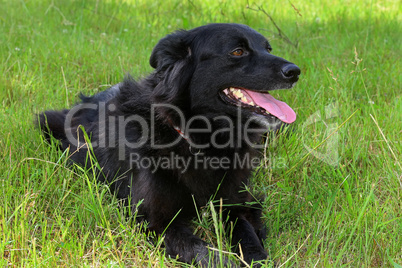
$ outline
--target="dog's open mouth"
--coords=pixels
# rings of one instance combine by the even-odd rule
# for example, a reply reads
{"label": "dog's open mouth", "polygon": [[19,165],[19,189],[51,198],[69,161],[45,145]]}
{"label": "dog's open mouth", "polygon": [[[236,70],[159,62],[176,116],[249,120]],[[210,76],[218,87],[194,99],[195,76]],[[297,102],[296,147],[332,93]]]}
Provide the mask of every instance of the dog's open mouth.
{"label": "dog's open mouth", "polygon": [[245,89],[231,87],[223,90],[224,95],[226,100],[227,101],[234,105],[240,106],[245,108],[251,110],[256,113],[268,116],[269,115],[273,116],[284,122],[289,124],[292,123],[296,120],[296,115],[292,108],[284,102],[277,100],[267,92],[263,93]]}

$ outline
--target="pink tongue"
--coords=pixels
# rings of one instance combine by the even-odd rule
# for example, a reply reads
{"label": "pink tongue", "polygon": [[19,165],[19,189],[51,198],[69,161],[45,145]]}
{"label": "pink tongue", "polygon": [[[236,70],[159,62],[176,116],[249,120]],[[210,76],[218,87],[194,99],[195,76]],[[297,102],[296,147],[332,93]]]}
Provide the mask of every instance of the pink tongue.
{"label": "pink tongue", "polygon": [[260,93],[253,91],[243,89],[245,90],[257,105],[263,108],[271,114],[278,118],[282,121],[289,124],[294,122],[296,119],[296,115],[292,108],[291,108],[284,102],[277,100],[268,93]]}

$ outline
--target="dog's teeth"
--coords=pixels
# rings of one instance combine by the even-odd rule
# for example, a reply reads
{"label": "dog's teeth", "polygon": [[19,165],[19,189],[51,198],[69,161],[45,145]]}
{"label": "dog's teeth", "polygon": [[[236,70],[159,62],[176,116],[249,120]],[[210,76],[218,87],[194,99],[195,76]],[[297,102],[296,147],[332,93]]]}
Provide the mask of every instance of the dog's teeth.
{"label": "dog's teeth", "polygon": [[228,89],[224,89],[223,92],[227,95],[229,93]]}
{"label": "dog's teeth", "polygon": [[229,87],[229,88],[224,90],[224,93],[227,94],[231,93],[232,95],[233,96],[240,102],[247,104],[251,106],[254,106],[258,108],[260,107],[256,105],[253,100],[249,99],[242,91],[241,89],[237,89],[233,87]]}
{"label": "dog's teeth", "polygon": [[242,93],[238,91],[238,92],[235,93],[236,96],[240,98],[244,98],[244,97],[243,93]]}
{"label": "dog's teeth", "polygon": [[238,90],[234,89],[233,88],[232,94],[233,92],[233,95],[240,99],[241,98],[245,97],[244,96],[244,94],[240,91],[242,90],[236,89]]}

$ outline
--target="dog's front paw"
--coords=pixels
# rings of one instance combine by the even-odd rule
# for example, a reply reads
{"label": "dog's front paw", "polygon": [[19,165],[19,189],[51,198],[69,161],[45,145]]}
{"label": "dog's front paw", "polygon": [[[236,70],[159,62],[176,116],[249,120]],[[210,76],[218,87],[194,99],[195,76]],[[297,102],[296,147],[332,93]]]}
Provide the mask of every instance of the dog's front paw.
{"label": "dog's front paw", "polygon": [[223,254],[218,252],[214,250],[210,250],[208,255],[203,256],[205,257],[200,258],[196,257],[198,263],[200,267],[206,268],[213,267],[213,268],[218,267],[227,267],[229,268],[234,267],[238,267],[238,265]]}

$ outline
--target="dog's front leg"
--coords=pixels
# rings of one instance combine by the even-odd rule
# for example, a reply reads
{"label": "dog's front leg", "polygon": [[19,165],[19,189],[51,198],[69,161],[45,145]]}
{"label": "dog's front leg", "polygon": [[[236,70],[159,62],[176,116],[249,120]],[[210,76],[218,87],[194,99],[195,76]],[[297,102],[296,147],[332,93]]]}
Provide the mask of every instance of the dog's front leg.
{"label": "dog's front leg", "polygon": [[[234,221],[235,223],[233,231],[232,240],[232,245],[236,246],[236,250],[239,254],[241,249],[245,261],[250,264],[253,260],[256,261],[264,260],[268,257],[267,253],[263,247],[260,239],[255,231],[255,230],[251,223],[242,217],[239,217]],[[259,265],[256,265],[252,267],[259,267]]]}
{"label": "dog's front leg", "polygon": [[218,252],[214,251],[209,252],[208,248],[209,244],[194,235],[191,229],[187,226],[182,224],[178,224],[172,223],[167,229],[165,233],[165,241],[166,251],[170,256],[174,258],[178,256],[178,259],[183,262],[197,264],[203,267],[232,267],[230,263],[225,256],[221,256],[222,258],[222,266],[220,264],[220,257]]}

